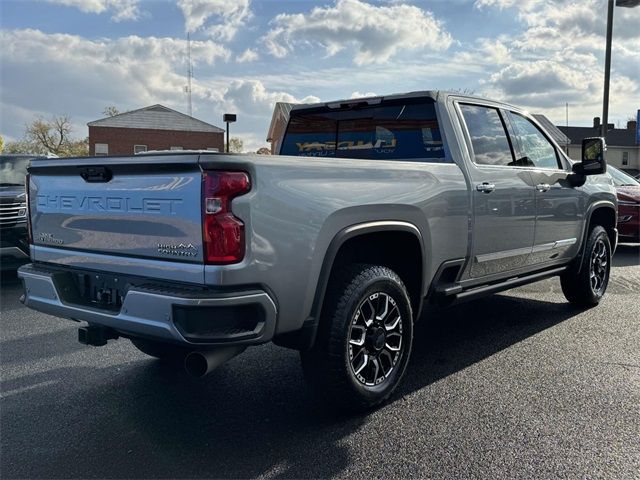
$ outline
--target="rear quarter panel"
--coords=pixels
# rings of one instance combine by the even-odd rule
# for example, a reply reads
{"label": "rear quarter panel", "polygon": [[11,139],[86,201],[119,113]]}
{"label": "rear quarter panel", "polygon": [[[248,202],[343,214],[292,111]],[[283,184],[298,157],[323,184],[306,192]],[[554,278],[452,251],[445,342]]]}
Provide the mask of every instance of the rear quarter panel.
{"label": "rear quarter panel", "polygon": [[[416,226],[422,235],[425,247],[426,289],[439,265],[445,260],[464,257],[467,251],[468,231],[468,191],[462,172],[455,163],[444,164],[392,161],[373,161],[276,156],[251,157],[250,172],[254,181],[251,192],[233,201],[233,212],[246,223],[249,242],[245,259],[241,264],[223,267],[205,266],[205,283],[212,285],[239,285],[251,283],[264,285],[275,296],[279,310],[277,334],[297,329],[310,314],[323,262],[331,241],[342,229],[362,223],[388,220],[408,222]],[[418,269],[420,259],[415,260]]]}

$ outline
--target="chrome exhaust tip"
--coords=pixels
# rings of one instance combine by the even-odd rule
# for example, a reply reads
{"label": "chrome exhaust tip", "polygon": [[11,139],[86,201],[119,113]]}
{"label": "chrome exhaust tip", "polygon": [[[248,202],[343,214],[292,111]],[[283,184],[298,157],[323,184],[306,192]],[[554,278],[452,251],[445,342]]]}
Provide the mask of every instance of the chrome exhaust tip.
{"label": "chrome exhaust tip", "polygon": [[216,368],[245,350],[247,346],[234,346],[232,347],[222,347],[204,351],[195,351],[188,354],[185,358],[184,365],[185,369],[189,375],[195,378],[201,378],[209,374]]}

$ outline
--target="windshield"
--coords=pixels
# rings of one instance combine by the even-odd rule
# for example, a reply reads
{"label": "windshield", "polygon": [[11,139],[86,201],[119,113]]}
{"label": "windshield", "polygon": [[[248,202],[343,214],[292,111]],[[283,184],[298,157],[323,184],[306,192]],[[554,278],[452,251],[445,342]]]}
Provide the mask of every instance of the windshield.
{"label": "windshield", "polygon": [[448,162],[445,152],[433,101],[413,102],[396,102],[362,108],[340,109],[320,108],[292,113],[280,153],[286,155],[292,155],[312,157],[335,157],[378,160],[399,160],[437,162]]}
{"label": "windshield", "polygon": [[607,172],[611,175],[614,185],[618,187],[623,186],[640,186],[640,182],[639,182],[629,175],[614,167],[608,166]]}
{"label": "windshield", "polygon": [[0,158],[0,186],[20,185],[24,185],[27,168],[29,165],[29,161],[35,157],[15,156],[8,156],[2,155]]}

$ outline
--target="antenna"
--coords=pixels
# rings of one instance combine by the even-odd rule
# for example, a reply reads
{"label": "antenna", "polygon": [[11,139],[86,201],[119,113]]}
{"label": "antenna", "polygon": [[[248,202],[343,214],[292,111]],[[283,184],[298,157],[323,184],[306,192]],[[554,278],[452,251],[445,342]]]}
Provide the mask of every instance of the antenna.
{"label": "antenna", "polygon": [[185,92],[187,93],[188,103],[188,112],[189,116],[193,116],[192,105],[192,81],[193,73],[191,57],[191,47],[190,34],[188,31],[187,38],[187,54],[188,58],[187,81],[187,85],[185,88]]}

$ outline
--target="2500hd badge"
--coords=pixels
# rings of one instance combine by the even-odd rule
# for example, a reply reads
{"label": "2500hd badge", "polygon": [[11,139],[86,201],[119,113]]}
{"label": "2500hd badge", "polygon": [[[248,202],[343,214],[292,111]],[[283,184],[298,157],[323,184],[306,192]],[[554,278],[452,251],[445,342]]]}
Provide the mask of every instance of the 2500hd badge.
{"label": "2500hd badge", "polygon": [[198,253],[198,249],[191,243],[187,244],[181,243],[177,245],[166,244],[162,243],[158,243],[158,248],[157,249],[158,253],[171,255],[175,256],[186,257],[196,257]]}

